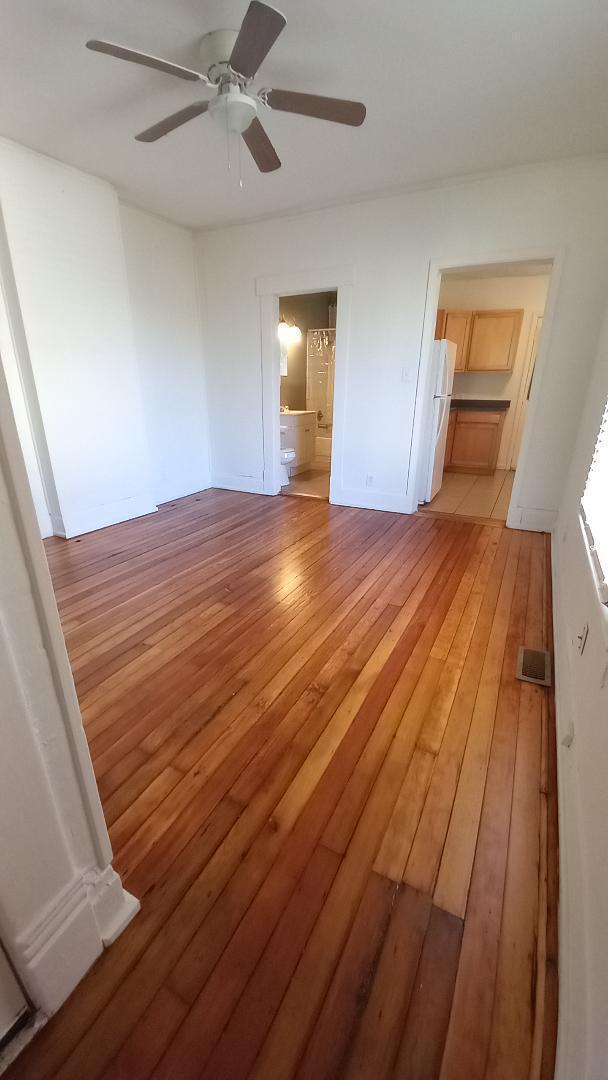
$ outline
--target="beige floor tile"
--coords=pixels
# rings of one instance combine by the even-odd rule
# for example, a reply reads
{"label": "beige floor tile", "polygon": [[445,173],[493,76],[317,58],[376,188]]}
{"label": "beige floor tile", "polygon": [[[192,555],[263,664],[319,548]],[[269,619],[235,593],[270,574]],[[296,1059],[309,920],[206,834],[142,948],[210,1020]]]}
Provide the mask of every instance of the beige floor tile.
{"label": "beige floor tile", "polygon": [[329,466],[315,466],[290,478],[290,483],[281,489],[281,495],[302,495],[329,500]]}

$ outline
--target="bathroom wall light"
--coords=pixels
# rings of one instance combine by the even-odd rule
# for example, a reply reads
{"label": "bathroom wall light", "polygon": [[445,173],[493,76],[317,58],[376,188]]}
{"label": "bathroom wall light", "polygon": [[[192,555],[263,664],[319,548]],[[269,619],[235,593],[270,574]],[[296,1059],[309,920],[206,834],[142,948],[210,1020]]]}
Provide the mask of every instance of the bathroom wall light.
{"label": "bathroom wall light", "polygon": [[286,376],[288,372],[287,364],[288,358],[288,350],[292,345],[300,342],[302,338],[302,333],[299,327],[294,324],[288,324],[282,316],[278,326],[278,335],[280,346],[281,359],[280,362],[280,372],[281,376]]}

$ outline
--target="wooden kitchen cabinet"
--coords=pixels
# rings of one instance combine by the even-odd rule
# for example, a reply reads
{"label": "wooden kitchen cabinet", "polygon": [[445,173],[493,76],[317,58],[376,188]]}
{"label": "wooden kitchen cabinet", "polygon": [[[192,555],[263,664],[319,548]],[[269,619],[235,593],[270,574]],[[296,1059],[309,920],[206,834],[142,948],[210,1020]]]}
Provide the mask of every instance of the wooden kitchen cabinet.
{"label": "wooden kitchen cabinet", "polygon": [[466,370],[473,313],[464,311],[446,311],[443,330],[443,337],[456,344],[456,353],[455,372],[461,372]]}
{"label": "wooden kitchen cabinet", "polygon": [[435,339],[446,339],[455,343],[457,350],[456,354],[455,371],[465,371],[473,312],[464,311],[447,311],[438,309],[435,333]]}
{"label": "wooden kitchen cabinet", "polygon": [[449,414],[445,456],[444,463],[446,465],[451,461],[453,444],[457,415],[457,410],[451,409]]}
{"label": "wooden kitchen cabinet", "polygon": [[494,473],[496,467],[504,420],[505,411],[451,410],[446,449],[445,466],[446,471],[470,473],[481,475]]}
{"label": "wooden kitchen cabinet", "polygon": [[472,317],[466,367],[467,371],[483,372],[490,371],[509,371],[513,369],[523,318],[523,310],[475,311]]}
{"label": "wooden kitchen cabinet", "polygon": [[455,342],[457,350],[455,372],[503,372],[513,370],[523,319],[523,310],[457,311],[438,309],[435,336]]}

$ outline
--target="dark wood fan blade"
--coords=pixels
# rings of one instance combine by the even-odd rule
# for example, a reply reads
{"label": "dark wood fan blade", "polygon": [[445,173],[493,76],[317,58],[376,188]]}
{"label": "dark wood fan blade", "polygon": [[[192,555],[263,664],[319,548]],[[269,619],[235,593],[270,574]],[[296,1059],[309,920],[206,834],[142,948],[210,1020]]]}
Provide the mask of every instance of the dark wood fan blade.
{"label": "dark wood fan blade", "polygon": [[232,69],[247,78],[253,78],[258,69],[286,24],[286,20],[280,12],[258,0],[252,0],[243,21],[229,61]]}
{"label": "dark wood fan blade", "polygon": [[86,47],[93,51],[103,53],[166,73],[190,81],[200,81],[204,78],[200,73],[162,59],[109,42],[97,40],[91,40],[86,43]]}
{"label": "dark wood fan blade", "polygon": [[273,109],[307,116],[352,126],[360,126],[364,121],[366,114],[366,108],[362,103],[311,94],[272,89],[264,92],[263,96],[268,105]]}
{"label": "dark wood fan blade", "polygon": [[259,119],[255,118],[250,126],[241,134],[259,170],[263,173],[271,172],[281,167],[281,163],[272,144]]}
{"label": "dark wood fan blade", "polygon": [[138,141],[147,142],[153,142],[194,118],[206,112],[208,108],[208,101],[194,103],[171,115],[135,136]]}

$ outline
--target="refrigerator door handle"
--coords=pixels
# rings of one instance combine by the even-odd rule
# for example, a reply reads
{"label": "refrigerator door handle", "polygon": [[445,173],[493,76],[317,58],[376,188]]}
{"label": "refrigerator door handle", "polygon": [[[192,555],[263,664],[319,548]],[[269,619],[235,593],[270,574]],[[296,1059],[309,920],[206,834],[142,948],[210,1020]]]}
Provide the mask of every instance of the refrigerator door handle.
{"label": "refrigerator door handle", "polygon": [[439,440],[445,420],[446,414],[449,410],[450,404],[450,399],[446,397],[441,397],[442,402],[443,402],[438,420],[437,428],[435,436],[435,446]]}

